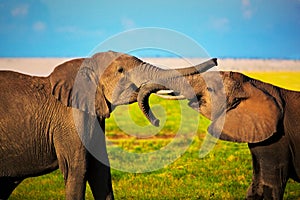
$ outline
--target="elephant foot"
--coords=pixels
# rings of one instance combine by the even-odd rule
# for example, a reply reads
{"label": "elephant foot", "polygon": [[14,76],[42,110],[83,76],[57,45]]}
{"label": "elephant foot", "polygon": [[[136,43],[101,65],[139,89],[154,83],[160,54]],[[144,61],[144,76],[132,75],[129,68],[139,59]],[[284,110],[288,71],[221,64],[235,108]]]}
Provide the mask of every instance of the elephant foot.
{"label": "elephant foot", "polygon": [[249,200],[262,200],[263,198],[263,188],[261,187],[258,186],[260,185],[252,183],[248,190],[246,199]]}
{"label": "elephant foot", "polygon": [[282,187],[266,185],[261,184],[257,185],[252,184],[248,190],[247,195],[247,200],[269,200],[267,199],[274,200],[279,200],[283,199],[283,193],[284,189],[280,188]]}
{"label": "elephant foot", "polygon": [[114,200],[114,197],[112,192],[111,192],[107,195],[106,200]]}

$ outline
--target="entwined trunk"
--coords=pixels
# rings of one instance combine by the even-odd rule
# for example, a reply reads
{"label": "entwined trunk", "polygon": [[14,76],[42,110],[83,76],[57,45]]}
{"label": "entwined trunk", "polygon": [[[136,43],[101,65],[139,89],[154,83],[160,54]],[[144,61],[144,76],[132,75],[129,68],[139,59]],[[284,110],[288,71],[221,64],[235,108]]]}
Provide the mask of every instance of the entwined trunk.
{"label": "entwined trunk", "polygon": [[191,67],[173,70],[163,70],[155,67],[148,64],[149,71],[155,70],[155,77],[152,77],[152,81],[146,83],[141,87],[137,98],[138,104],[140,108],[149,121],[155,126],[159,126],[159,120],[155,117],[150,108],[148,100],[151,94],[156,92],[160,90],[169,89],[181,94],[189,99],[194,98],[194,91],[188,82],[185,77],[187,76],[204,72],[213,67],[217,65],[217,59],[214,58],[207,61],[198,65]]}

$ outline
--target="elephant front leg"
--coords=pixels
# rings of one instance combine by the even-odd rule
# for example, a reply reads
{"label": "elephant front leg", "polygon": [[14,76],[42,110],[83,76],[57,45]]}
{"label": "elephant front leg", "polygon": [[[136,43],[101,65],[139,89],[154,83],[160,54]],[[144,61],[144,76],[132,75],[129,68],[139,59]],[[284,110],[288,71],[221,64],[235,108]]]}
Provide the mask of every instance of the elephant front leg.
{"label": "elephant front leg", "polygon": [[247,196],[247,200],[279,200],[283,199],[283,197],[285,185],[283,186],[279,186],[276,184],[268,184],[264,183],[264,180],[259,180],[261,181],[256,181],[252,182],[252,183],[248,190]]}
{"label": "elephant front leg", "polygon": [[88,171],[87,175],[88,181],[94,197],[94,199],[99,200],[104,200],[102,199],[108,200],[112,200],[114,199],[112,185],[111,177],[110,168],[107,164],[105,164],[100,161],[99,161],[91,155],[90,154],[89,161]]}
{"label": "elephant front leg", "polygon": [[65,184],[65,189],[66,199],[69,200],[80,200],[85,199],[86,184],[87,178],[87,161],[85,149],[81,146],[82,147],[78,147],[77,151],[69,152],[57,153],[59,165],[59,167],[62,172],[64,176]]}
{"label": "elephant front leg", "polygon": [[95,129],[93,131],[92,137],[89,144],[89,150],[93,150],[95,157],[90,153],[88,153],[88,165],[87,178],[95,200],[112,200],[114,199],[110,169],[110,165],[107,152],[104,132],[105,128],[105,121],[99,118],[98,117],[98,121],[101,127],[102,131]]}
{"label": "elephant front leg", "polygon": [[86,182],[83,178],[79,177],[75,177],[78,176],[78,173],[73,173],[72,175],[71,173],[65,182],[66,190],[66,199],[69,200],[73,200],[77,199],[80,200],[85,199]]}
{"label": "elephant front leg", "polygon": [[255,175],[254,173],[253,177],[252,182],[249,188],[248,189],[247,196],[247,200],[262,200],[263,198],[263,186],[258,182],[260,182],[256,176]]}
{"label": "elephant front leg", "polygon": [[[255,149],[255,148],[250,149],[252,154],[253,166],[253,174],[252,183],[248,190],[247,199],[266,199],[279,200],[283,199],[284,191],[286,184],[288,180],[289,174],[288,170],[289,170],[288,154],[285,154],[283,150],[280,152],[273,150],[272,153],[263,149],[259,148]],[[273,155],[273,153],[277,153],[279,155]],[[286,162],[282,162],[283,159]]]}

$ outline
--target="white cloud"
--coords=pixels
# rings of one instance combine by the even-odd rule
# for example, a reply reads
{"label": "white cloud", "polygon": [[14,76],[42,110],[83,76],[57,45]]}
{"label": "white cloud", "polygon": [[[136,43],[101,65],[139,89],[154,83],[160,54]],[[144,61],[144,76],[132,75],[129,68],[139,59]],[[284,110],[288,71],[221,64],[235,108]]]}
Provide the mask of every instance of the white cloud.
{"label": "white cloud", "polygon": [[56,28],[56,32],[61,33],[72,34],[72,35],[88,37],[89,36],[97,36],[95,37],[102,35],[103,35],[103,31],[101,30],[91,30],[83,29],[79,27],[75,26],[63,26],[65,27],[60,27]]}
{"label": "white cloud", "polygon": [[229,19],[224,17],[225,18],[219,18],[213,19],[211,24],[213,29],[218,30],[216,31],[226,32],[230,29],[230,25],[229,27],[230,22]]}
{"label": "white cloud", "polygon": [[11,15],[15,17],[18,16],[26,16],[28,13],[29,5],[25,4],[21,4],[23,5],[19,5],[11,10]]}
{"label": "white cloud", "polygon": [[44,22],[38,21],[34,23],[33,26],[33,30],[39,32],[44,31],[46,28],[46,24]]}
{"label": "white cloud", "polygon": [[63,26],[65,27],[60,27],[56,29],[57,32],[66,33],[73,33],[78,32],[78,28],[74,26]]}
{"label": "white cloud", "polygon": [[244,18],[247,19],[251,19],[253,14],[253,10],[252,9],[250,0],[242,0],[242,13]]}
{"label": "white cloud", "polygon": [[243,13],[244,18],[249,19],[253,18],[252,17],[252,13],[253,14],[252,10],[248,9],[249,10],[244,10]]}
{"label": "white cloud", "polygon": [[242,0],[242,5],[246,7],[249,6],[250,6],[250,0]]}
{"label": "white cloud", "polygon": [[121,19],[121,23],[123,28],[126,29],[131,29],[136,27],[136,25],[134,21],[128,18],[125,17]]}

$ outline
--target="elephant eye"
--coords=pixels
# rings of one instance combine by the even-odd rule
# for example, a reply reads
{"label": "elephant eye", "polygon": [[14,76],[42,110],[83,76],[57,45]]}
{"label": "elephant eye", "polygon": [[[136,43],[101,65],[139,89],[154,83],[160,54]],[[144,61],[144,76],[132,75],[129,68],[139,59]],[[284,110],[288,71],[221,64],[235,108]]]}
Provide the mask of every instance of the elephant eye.
{"label": "elephant eye", "polygon": [[234,108],[238,106],[242,100],[242,98],[234,98],[231,106],[232,107]]}
{"label": "elephant eye", "polygon": [[119,66],[117,70],[119,73],[123,73],[124,69],[122,66]]}
{"label": "elephant eye", "polygon": [[214,92],[214,89],[210,87],[207,87],[207,91],[210,92]]}

